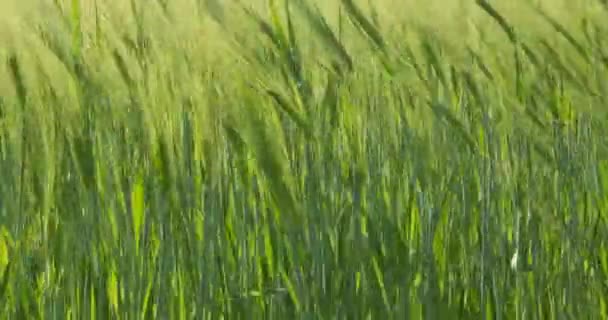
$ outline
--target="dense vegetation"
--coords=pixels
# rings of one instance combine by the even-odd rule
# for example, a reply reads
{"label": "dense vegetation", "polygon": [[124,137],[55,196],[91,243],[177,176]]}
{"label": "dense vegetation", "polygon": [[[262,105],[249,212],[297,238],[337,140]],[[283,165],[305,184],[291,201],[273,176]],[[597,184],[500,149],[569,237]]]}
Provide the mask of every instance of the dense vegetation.
{"label": "dense vegetation", "polygon": [[422,4],[385,0],[376,2],[287,0],[281,1],[99,1],[42,2],[2,23],[0,81],[0,319],[538,319],[608,319],[608,93],[608,4],[604,2],[517,1],[502,5],[480,0]]}

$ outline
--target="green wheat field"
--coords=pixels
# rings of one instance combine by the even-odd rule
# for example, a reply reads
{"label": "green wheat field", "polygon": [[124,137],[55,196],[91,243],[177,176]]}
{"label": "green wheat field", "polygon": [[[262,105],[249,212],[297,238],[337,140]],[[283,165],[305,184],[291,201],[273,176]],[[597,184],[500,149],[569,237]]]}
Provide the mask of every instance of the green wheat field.
{"label": "green wheat field", "polygon": [[505,319],[608,319],[608,2],[604,0],[442,0],[240,0],[5,0],[0,11],[0,319]]}

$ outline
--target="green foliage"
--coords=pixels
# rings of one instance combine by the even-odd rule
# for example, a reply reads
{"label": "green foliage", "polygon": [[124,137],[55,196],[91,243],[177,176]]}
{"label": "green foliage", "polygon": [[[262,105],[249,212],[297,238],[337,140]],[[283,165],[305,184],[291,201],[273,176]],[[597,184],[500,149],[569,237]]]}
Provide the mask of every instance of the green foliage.
{"label": "green foliage", "polygon": [[542,5],[510,7],[483,0],[460,4],[463,14],[446,30],[447,21],[398,13],[388,0],[366,5],[363,1],[268,0],[255,2],[206,0],[155,1],[151,7],[138,0],[123,2],[95,1],[93,7],[79,1],[55,1],[44,8],[43,20],[30,16],[8,46],[0,51],[0,160],[0,319],[286,319],[559,319],[563,318],[600,319],[608,316],[608,145],[606,141],[608,54],[605,3],[578,7],[567,3],[568,19],[556,15]]}

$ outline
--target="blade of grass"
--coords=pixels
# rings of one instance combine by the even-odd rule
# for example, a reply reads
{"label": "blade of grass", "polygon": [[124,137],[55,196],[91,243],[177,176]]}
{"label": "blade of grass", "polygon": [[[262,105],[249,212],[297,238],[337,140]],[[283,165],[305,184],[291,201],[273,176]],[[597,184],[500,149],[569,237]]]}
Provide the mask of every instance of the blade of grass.
{"label": "blade of grass", "polygon": [[310,6],[306,0],[294,0],[299,9],[301,10],[315,32],[319,35],[320,39],[325,45],[328,48],[335,54],[346,67],[346,71],[352,71],[354,66],[353,61],[347,50],[338,38],[335,33],[331,28],[317,6],[314,11]]}
{"label": "blade of grass", "polygon": [[590,63],[590,59],[586,50],[582,44],[577,40],[575,38],[565,27],[556,20],[547,14],[541,7],[535,6],[534,9],[540,16],[550,24],[552,28],[564,37],[576,50],[580,55],[586,62]]}

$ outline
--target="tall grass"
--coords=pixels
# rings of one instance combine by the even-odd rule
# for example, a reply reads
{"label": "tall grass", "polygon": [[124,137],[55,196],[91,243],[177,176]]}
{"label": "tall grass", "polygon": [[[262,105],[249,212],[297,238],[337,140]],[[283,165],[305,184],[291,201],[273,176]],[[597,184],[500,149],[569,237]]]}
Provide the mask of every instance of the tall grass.
{"label": "tall grass", "polygon": [[291,317],[306,319],[602,319],[608,317],[608,189],[606,105],[608,94],[607,6],[600,1],[592,5],[558,4],[570,11],[566,19],[548,6],[519,0],[517,8],[486,1],[454,1],[454,17],[400,13],[397,2],[274,0],[253,2],[193,1],[95,1],[50,1],[5,27],[0,82],[0,315],[1,319],[281,319]]}

